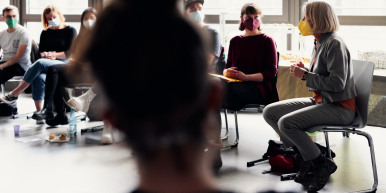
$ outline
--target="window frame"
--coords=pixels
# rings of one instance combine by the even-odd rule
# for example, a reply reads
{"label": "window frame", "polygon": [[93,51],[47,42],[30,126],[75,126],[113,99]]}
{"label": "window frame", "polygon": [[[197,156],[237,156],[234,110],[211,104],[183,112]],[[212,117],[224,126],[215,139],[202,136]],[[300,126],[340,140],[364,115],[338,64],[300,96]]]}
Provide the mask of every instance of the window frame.
{"label": "window frame", "polygon": [[[338,14],[338,20],[339,18],[340,25],[347,25],[366,26],[386,26],[386,16],[365,16],[349,15],[339,16]],[[298,21],[292,23],[297,25],[302,18],[300,18],[302,13],[300,12],[303,10],[301,10],[304,3],[305,2],[309,2],[306,0],[297,0],[295,1],[299,1],[299,16]]]}
{"label": "window frame", "polygon": [[[28,22],[41,22],[41,14],[27,14],[26,6],[27,0],[10,0],[10,4],[15,6],[18,7],[20,14],[20,24],[24,26]],[[81,14],[82,13],[78,14],[64,14],[65,19],[66,17],[66,22],[80,22]],[[89,7],[93,7],[98,10],[101,10],[103,6],[103,0],[88,0],[88,5]]]}
{"label": "window frame", "polygon": [[[285,23],[292,24],[297,26],[299,22],[302,18],[302,10],[303,4],[308,0],[283,0],[283,14],[278,16],[279,15],[263,15],[263,23]],[[386,26],[386,16],[364,16],[347,15],[343,16],[338,16],[341,25],[349,25],[370,26]],[[206,22],[209,24],[220,24],[221,20],[220,12],[219,14],[212,14],[206,15]],[[225,20],[225,24],[237,24],[241,21],[237,20]]]}
{"label": "window frame", "polygon": [[[292,3],[291,2],[295,0],[282,0],[283,8],[283,14],[281,15],[263,15],[263,22],[266,23],[290,23],[293,18],[292,10],[290,9],[289,8]],[[222,17],[220,13],[218,14],[211,14],[205,15],[205,19],[206,23],[211,24],[220,24]],[[225,24],[237,24],[241,21],[239,20],[225,20]]]}

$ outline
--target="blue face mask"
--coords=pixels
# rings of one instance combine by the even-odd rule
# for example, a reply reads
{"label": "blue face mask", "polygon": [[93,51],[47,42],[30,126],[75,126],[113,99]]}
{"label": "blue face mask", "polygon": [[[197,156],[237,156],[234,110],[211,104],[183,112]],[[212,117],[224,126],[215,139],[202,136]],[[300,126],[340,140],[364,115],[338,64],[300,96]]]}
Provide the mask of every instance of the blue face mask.
{"label": "blue face mask", "polygon": [[197,11],[193,12],[189,14],[189,18],[196,23],[199,24],[203,23],[205,16],[205,14],[201,11]]}
{"label": "blue face mask", "polygon": [[60,25],[61,21],[58,15],[56,18],[49,21],[48,20],[49,25],[51,25],[53,27],[58,27]]}

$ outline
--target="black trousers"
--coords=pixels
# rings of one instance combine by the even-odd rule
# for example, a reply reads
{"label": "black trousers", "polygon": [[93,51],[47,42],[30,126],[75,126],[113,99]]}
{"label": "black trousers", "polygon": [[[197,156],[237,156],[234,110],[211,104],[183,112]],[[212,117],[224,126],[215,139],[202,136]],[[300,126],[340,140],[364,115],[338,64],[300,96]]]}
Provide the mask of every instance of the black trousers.
{"label": "black trousers", "polygon": [[[3,69],[4,70],[0,70],[0,84],[3,84],[15,76],[23,76],[25,72],[23,68],[17,63],[8,67]],[[0,64],[6,63],[4,62],[0,62]]]}
{"label": "black trousers", "polygon": [[49,111],[53,111],[53,104],[55,108],[55,112],[59,114],[65,114],[65,108],[64,97],[66,94],[65,87],[71,87],[71,84],[65,72],[65,70],[66,64],[56,64],[58,65],[53,65],[48,68],[46,75],[45,95],[44,100],[44,108],[45,108]]}
{"label": "black trousers", "polygon": [[248,104],[264,104],[264,100],[260,92],[256,86],[253,83],[249,82],[237,82],[229,83],[225,81],[224,80],[225,88],[225,94],[223,102],[222,108],[227,109],[238,111]]}

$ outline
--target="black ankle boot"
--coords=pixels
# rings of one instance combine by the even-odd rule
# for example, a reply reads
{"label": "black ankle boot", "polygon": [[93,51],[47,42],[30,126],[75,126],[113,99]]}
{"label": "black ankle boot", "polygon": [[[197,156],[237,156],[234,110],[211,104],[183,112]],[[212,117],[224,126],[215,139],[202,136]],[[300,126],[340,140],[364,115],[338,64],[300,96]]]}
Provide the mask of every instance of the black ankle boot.
{"label": "black ankle boot", "polygon": [[63,125],[68,124],[68,119],[66,115],[64,114],[60,114],[56,115],[53,119],[50,119],[46,120],[46,124],[52,126]]}
{"label": "black ankle boot", "polygon": [[34,112],[32,116],[32,119],[38,120],[49,119],[53,119],[54,117],[54,113],[53,113],[51,109],[51,111],[46,109],[41,110],[43,111],[38,112]]}
{"label": "black ankle boot", "polygon": [[312,162],[313,164],[315,168],[314,167],[314,172],[313,177],[311,181],[312,182],[309,186],[307,190],[309,192],[315,192],[321,190],[326,184],[331,174],[332,174],[337,170],[337,166],[334,162],[334,161],[328,158],[322,157],[323,161],[317,161],[316,163],[314,159]]}

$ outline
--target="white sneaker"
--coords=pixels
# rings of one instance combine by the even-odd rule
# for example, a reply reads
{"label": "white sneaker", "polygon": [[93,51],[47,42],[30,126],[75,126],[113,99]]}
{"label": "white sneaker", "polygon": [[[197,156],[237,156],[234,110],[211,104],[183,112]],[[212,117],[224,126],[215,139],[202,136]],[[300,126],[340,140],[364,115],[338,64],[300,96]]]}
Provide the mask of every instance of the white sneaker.
{"label": "white sneaker", "polygon": [[93,89],[89,89],[87,92],[82,95],[78,97],[74,97],[70,99],[67,101],[68,105],[72,107],[77,111],[81,111],[87,113],[90,104],[92,100],[96,95],[92,90]]}
{"label": "white sneaker", "polygon": [[112,129],[110,124],[106,124],[106,122],[105,122],[100,142],[103,144],[110,144],[114,143],[112,132]]}

